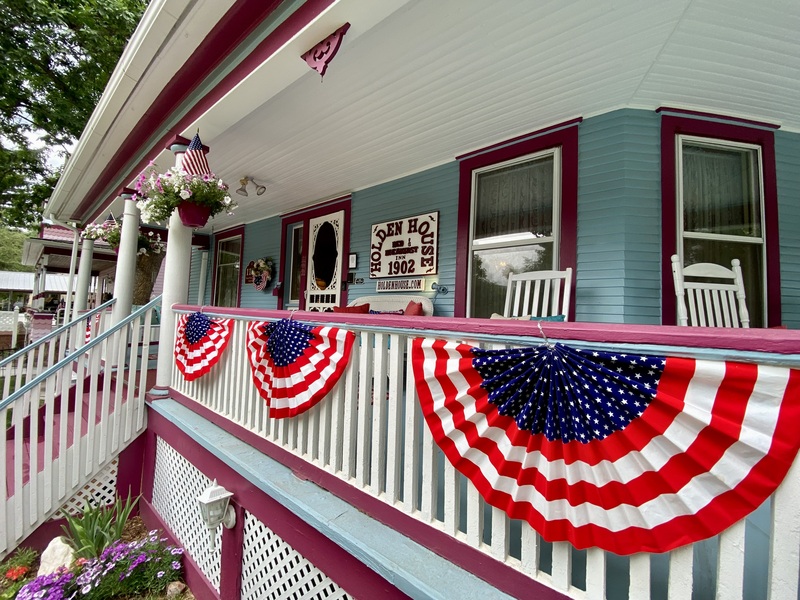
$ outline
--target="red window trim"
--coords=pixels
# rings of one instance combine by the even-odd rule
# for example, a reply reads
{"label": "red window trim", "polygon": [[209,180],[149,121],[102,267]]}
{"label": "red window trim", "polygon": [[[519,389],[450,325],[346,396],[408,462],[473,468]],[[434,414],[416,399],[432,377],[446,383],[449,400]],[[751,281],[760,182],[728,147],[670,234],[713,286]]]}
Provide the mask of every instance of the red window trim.
{"label": "red window trim", "polygon": [[[279,274],[282,270],[283,275],[281,279],[284,285],[288,285],[286,269],[286,262],[288,258],[285,253],[288,236],[288,226],[303,222],[303,248],[308,248],[308,220],[340,210],[344,210],[344,222],[342,246],[344,255],[348,255],[350,244],[351,195],[348,195],[311,207],[286,214],[282,216]],[[341,302],[346,305],[348,296],[347,287],[343,283],[347,281],[348,273],[348,261],[342,260],[342,277],[343,287],[341,297]],[[308,258],[304,252],[301,263],[301,279],[305,280]],[[284,296],[282,291],[278,297],[277,307],[280,311],[284,308]],[[300,300],[300,310],[305,309],[305,297],[301,293]]]}
{"label": "red window trim", "polygon": [[[458,222],[456,256],[456,280],[454,302],[454,316],[465,317],[470,253],[469,241],[471,226],[472,171],[509,160],[555,147],[561,147],[561,222],[559,260],[559,269],[570,267],[577,271],[577,194],[578,162],[578,125],[582,120],[576,119],[562,124],[563,128],[553,131],[556,126],[532,133],[524,141],[514,142],[496,149],[491,149],[478,155],[471,154],[460,162]],[[570,310],[574,314],[574,293]]]}
{"label": "red window trim", "polygon": [[241,225],[214,234],[213,238],[214,256],[212,286],[211,294],[212,302],[216,300],[216,291],[218,270],[217,272],[219,253],[219,243],[241,235],[241,244],[239,262],[240,266],[239,275],[239,281],[237,287],[237,293],[236,308],[240,307],[241,299],[242,277],[244,269],[242,269],[245,238],[245,226]]}
{"label": "red window trim", "polygon": [[[678,134],[699,136],[727,141],[751,144],[761,146],[763,180],[766,264],[767,270],[766,279],[769,283],[765,291],[767,307],[767,327],[773,327],[781,324],[780,251],[778,235],[778,211],[777,182],[773,131],[762,127],[750,127],[743,125],[741,119],[735,124],[668,115],[663,114],[661,120],[662,210],[662,325],[676,325],[676,301],[670,261],[670,257],[677,252],[677,217],[676,140]],[[713,118],[725,119],[724,115]]]}

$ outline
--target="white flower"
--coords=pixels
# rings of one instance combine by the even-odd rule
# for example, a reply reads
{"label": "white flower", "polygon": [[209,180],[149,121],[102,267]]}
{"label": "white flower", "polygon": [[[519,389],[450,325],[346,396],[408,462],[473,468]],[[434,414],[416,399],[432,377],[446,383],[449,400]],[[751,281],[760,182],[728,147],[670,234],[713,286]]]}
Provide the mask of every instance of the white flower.
{"label": "white flower", "polygon": [[186,200],[191,197],[192,194],[190,190],[186,189],[184,189],[180,191],[179,195],[182,199]]}

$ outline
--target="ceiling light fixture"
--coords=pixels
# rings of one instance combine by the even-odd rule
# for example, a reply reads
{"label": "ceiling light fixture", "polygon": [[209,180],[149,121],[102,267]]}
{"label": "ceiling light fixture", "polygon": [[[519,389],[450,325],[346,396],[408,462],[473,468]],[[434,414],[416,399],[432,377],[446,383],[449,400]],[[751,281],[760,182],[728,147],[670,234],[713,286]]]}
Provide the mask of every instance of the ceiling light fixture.
{"label": "ceiling light fixture", "polygon": [[266,190],[266,187],[257,183],[253,178],[249,176],[244,176],[240,181],[241,187],[236,190],[236,193],[240,195],[245,197],[249,195],[247,189],[248,183],[252,182],[255,188],[256,194],[259,196],[264,194]]}

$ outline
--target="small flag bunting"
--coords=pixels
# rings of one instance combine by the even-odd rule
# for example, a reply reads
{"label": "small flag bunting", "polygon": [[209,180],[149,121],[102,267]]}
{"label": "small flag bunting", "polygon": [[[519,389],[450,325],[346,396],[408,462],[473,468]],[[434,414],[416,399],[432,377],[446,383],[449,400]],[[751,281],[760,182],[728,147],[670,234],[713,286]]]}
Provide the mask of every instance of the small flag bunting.
{"label": "small flag bunting", "polygon": [[352,332],[334,327],[315,327],[290,319],[284,319],[269,323],[250,321],[247,326],[247,348],[253,383],[270,408],[271,418],[284,418],[299,415],[315,405],[333,389],[344,372],[349,361],[355,336]]}
{"label": "small flag bunting", "polygon": [[231,336],[233,325],[233,319],[213,319],[201,312],[196,312],[188,315],[184,314],[179,316],[174,351],[177,366],[187,381],[192,381],[209,372],[212,367],[219,361],[227,346]]}

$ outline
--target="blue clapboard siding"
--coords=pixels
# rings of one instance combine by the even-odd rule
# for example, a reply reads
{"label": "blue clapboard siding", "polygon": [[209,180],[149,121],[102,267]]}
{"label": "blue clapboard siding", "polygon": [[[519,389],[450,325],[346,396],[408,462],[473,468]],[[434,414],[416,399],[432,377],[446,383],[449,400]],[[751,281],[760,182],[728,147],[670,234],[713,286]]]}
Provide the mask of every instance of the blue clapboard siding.
{"label": "blue clapboard siding", "polygon": [[[188,292],[187,303],[192,304],[196,304],[198,299],[198,294],[200,286],[200,276],[202,257],[204,251],[193,247],[191,251],[191,264],[189,282],[189,288]],[[205,302],[208,301],[206,295]]]}
{"label": "blue clapboard siding", "polygon": [[776,164],[779,212],[779,232],[781,263],[781,283],[782,323],[791,328],[800,328],[800,134],[781,131],[775,133]]}
{"label": "blue clapboard siding", "polygon": [[244,270],[249,262],[264,257],[271,257],[276,261],[277,271],[280,271],[280,259],[281,221],[280,217],[275,217],[248,224],[245,226],[242,272],[242,287],[240,295],[240,306],[247,308],[276,309],[278,298],[272,294],[275,282],[283,279],[283,274],[279,272],[273,273],[273,279],[268,288],[262,291],[256,290],[253,285],[244,283]]}
{"label": "blue clapboard siding", "polygon": [[364,279],[363,284],[352,284],[348,292],[349,301],[361,296],[376,294],[376,279],[369,279],[369,255],[371,224],[439,210],[438,263],[438,276],[427,277],[426,292],[408,292],[433,297],[433,293],[430,289],[430,283],[436,281],[450,288],[450,293],[438,296],[435,306],[435,316],[452,316],[454,302],[455,264],[458,196],[458,165],[456,161],[365,190],[352,193],[350,252],[358,255],[355,277]]}
{"label": "blue clapboard siding", "polygon": [[576,284],[576,320],[581,321],[656,324],[660,323],[661,311],[660,263],[661,259],[660,125],[658,116],[653,112],[624,109],[587,119],[579,127],[578,236],[578,254]]}

